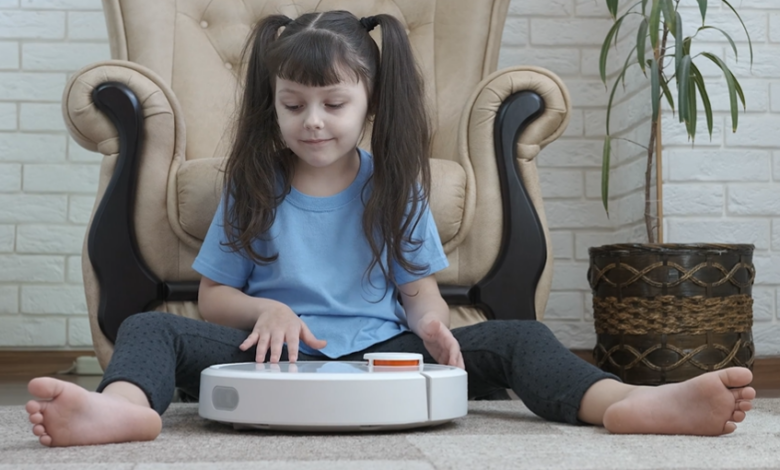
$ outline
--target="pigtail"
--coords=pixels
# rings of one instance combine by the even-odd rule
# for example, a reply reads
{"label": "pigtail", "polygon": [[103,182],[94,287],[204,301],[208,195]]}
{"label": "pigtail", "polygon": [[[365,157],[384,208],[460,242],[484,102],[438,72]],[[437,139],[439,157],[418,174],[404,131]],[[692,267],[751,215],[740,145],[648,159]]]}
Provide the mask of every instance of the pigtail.
{"label": "pigtail", "polygon": [[[242,61],[246,68],[245,81],[235,129],[235,136],[224,174],[224,186],[229,197],[224,198],[224,215],[223,222],[227,241],[225,245],[232,250],[244,253],[253,261],[260,263],[268,263],[275,260],[279,254],[264,256],[254,250],[251,243],[259,236],[266,233],[273,223],[276,208],[290,188],[289,184],[293,161],[281,136],[275,113],[272,77],[266,59],[267,52],[277,38],[279,29],[293,21],[284,15],[274,15],[265,18],[254,28],[242,52]],[[284,186],[279,193],[277,175],[280,170],[283,176]]]}
{"label": "pigtail", "polygon": [[374,158],[373,192],[366,204],[363,223],[374,258],[368,272],[375,267],[381,257],[382,249],[387,248],[385,263],[379,264],[389,282],[394,284],[393,259],[408,272],[420,274],[428,267],[415,265],[406,260],[404,245],[410,246],[412,251],[420,247],[422,240],[411,240],[411,234],[419,222],[430,193],[430,170],[429,163],[430,141],[430,125],[425,108],[423,80],[415,62],[405,28],[395,17],[383,14],[368,19],[381,27],[382,39],[382,52],[370,108],[374,111],[374,120],[371,147]]}

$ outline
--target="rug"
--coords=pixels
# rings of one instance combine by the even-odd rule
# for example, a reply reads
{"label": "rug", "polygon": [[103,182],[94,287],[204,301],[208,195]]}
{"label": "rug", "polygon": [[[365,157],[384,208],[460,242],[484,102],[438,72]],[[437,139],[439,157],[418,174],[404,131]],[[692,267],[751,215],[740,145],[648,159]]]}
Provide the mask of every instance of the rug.
{"label": "rug", "polygon": [[266,470],[320,470],[327,469],[358,470],[511,469],[780,469],[780,399],[757,399],[745,422],[732,435],[713,437],[613,435],[602,428],[551,423],[536,417],[519,401],[469,402],[469,415],[441,426],[410,431],[338,434],[303,434],[257,431],[235,431],[229,426],[199,418],[196,404],[173,404],[163,417],[163,431],[155,441],[70,448],[48,448],[41,446],[33,435],[23,407],[0,407],[0,470]]}

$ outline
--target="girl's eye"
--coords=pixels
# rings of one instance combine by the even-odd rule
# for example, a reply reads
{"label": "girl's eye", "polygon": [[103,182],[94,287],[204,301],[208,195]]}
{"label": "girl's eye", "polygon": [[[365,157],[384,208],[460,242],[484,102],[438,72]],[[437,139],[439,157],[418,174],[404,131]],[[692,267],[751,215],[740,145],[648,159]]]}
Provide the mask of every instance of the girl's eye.
{"label": "girl's eye", "polygon": [[287,110],[294,111],[299,109],[301,107],[298,105],[284,105],[284,106]]}
{"label": "girl's eye", "polygon": [[338,103],[340,104],[326,104],[327,107],[333,109],[338,109],[342,107],[343,107],[344,104],[342,103]]}

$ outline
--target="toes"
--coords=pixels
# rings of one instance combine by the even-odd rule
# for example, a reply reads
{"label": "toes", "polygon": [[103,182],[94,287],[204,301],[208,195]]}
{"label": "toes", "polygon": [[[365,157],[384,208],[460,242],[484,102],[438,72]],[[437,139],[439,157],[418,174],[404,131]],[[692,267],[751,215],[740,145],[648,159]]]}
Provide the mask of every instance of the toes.
{"label": "toes", "polygon": [[735,400],[753,400],[756,396],[756,390],[752,387],[746,387],[733,389],[731,391],[733,395]]}
{"label": "toes", "polygon": [[732,433],[736,430],[737,426],[734,422],[727,422],[724,427],[723,432],[723,434],[728,434]]}
{"label": "toes", "polygon": [[738,423],[744,421],[746,415],[744,412],[740,411],[735,411],[731,417],[731,421]]}
{"label": "toes", "polygon": [[29,400],[31,401],[28,401],[25,407],[26,411],[31,415],[37,413],[41,410],[41,403],[37,401],[33,400]]}
{"label": "toes", "polygon": [[35,424],[40,424],[42,423],[44,419],[42,414],[40,413],[29,414],[29,419],[30,423]]}
{"label": "toes", "polygon": [[40,424],[36,424],[33,428],[32,431],[34,435],[41,437],[46,435],[46,431],[44,426]]}
{"label": "toes", "polygon": [[44,436],[40,436],[39,441],[42,445],[47,446],[51,446],[52,442],[52,440],[51,436],[47,435],[42,435]]}
{"label": "toes", "polygon": [[752,408],[752,402],[750,401],[738,401],[736,404],[736,410],[734,411],[739,411],[746,412],[751,410]]}
{"label": "toes", "polygon": [[718,375],[725,386],[730,388],[745,387],[752,382],[753,374],[749,369],[742,367],[732,367],[718,371]]}
{"label": "toes", "polygon": [[34,396],[43,399],[53,399],[61,393],[63,389],[63,382],[59,381],[59,380],[47,377],[39,377],[31,380],[28,384],[28,391]]}

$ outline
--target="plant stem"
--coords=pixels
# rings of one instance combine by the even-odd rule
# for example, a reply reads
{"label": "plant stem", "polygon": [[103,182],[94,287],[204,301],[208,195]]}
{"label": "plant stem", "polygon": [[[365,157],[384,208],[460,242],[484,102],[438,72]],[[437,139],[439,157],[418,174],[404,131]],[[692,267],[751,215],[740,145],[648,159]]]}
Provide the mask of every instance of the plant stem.
{"label": "plant stem", "polygon": [[651,206],[650,191],[652,180],[653,156],[658,125],[658,120],[652,122],[651,129],[651,134],[647,154],[647,163],[645,179],[645,214],[644,212],[648,242],[651,244],[655,243],[655,237],[653,227],[653,218],[651,212]]}
{"label": "plant stem", "polygon": [[[650,244],[655,243],[655,227],[654,223],[655,219],[652,214],[651,194],[653,162],[653,157],[661,114],[659,111],[657,120],[653,121],[651,125],[651,133],[647,150],[647,162],[645,180],[645,211],[644,213],[647,237]],[[663,36],[659,48],[654,51],[655,58],[658,64],[659,80],[663,80],[663,70],[664,66],[662,58],[666,55],[666,47],[669,30],[664,22]],[[657,179],[662,175],[656,175]]]}

